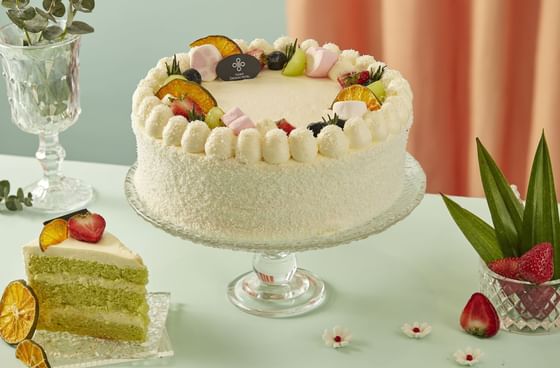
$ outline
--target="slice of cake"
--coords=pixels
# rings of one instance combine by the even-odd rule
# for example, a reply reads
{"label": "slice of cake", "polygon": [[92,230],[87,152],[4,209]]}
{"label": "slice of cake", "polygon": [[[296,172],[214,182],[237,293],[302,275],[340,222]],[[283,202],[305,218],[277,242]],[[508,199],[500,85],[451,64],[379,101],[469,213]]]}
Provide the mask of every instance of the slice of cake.
{"label": "slice of cake", "polygon": [[146,339],[148,322],[148,307],[146,299],[146,285],[148,281],[148,271],[141,258],[124,246],[120,240],[109,232],[104,232],[105,222],[101,216],[87,212],[76,215],[68,219],[60,218],[47,223],[39,238],[22,247],[29,284],[35,292],[39,301],[39,317],[38,328],[53,331],[65,331],[76,334],[110,339],[142,341]]}

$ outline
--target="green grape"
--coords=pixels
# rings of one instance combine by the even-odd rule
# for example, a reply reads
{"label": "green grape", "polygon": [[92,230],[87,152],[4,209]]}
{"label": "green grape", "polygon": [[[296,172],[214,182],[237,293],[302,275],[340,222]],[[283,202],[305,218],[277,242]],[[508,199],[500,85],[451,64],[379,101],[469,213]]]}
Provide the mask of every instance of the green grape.
{"label": "green grape", "polygon": [[221,118],[224,114],[224,111],[218,107],[212,107],[208,112],[206,116],[205,121],[209,128],[212,129],[217,128],[215,127],[225,126],[221,120]]}
{"label": "green grape", "polygon": [[372,83],[367,86],[375,95],[378,100],[382,103],[385,99],[386,95],[385,90],[383,83],[379,80]]}
{"label": "green grape", "polygon": [[294,54],[287,64],[282,72],[283,75],[290,76],[296,76],[304,74],[306,63],[306,57],[305,53],[301,48],[297,48]]}

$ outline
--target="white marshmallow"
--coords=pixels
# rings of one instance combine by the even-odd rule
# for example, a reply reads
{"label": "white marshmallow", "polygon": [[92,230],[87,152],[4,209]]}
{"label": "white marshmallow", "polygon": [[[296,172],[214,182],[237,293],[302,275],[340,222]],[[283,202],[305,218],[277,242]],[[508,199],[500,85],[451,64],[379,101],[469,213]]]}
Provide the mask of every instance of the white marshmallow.
{"label": "white marshmallow", "polygon": [[146,130],[147,134],[155,138],[162,138],[162,134],[165,127],[169,120],[174,116],[172,111],[168,106],[163,104],[159,104],[152,109],[146,120]]}
{"label": "white marshmallow", "polygon": [[344,128],[344,132],[349,141],[350,148],[355,149],[362,149],[368,147],[372,142],[372,136],[367,123],[366,123],[362,117],[353,117],[346,121]]}
{"label": "white marshmallow", "polygon": [[197,120],[189,122],[181,140],[181,145],[184,150],[190,153],[203,153],[205,150],[205,145],[210,134],[210,128],[204,122]]}
{"label": "white marshmallow", "polygon": [[347,153],[349,148],[349,144],[348,139],[344,133],[341,128],[335,125],[328,125],[322,129],[317,138],[319,152],[324,156],[332,158],[339,158],[343,156]]}
{"label": "white marshmallow", "polygon": [[263,156],[265,161],[271,164],[279,164],[287,162],[290,158],[290,152],[289,148],[288,137],[284,131],[280,129],[275,129],[267,132],[264,139],[263,148]]}
{"label": "white marshmallow", "polygon": [[163,105],[159,98],[153,95],[145,97],[141,102],[138,109],[137,116],[139,120],[141,126],[145,126],[145,123],[148,117],[151,112],[156,106]]}
{"label": "white marshmallow", "polygon": [[332,67],[329,71],[328,75],[331,80],[336,81],[338,77],[344,74],[357,71],[356,67],[352,63],[347,60],[343,59],[339,59]]}
{"label": "white marshmallow", "polygon": [[256,122],[256,127],[263,138],[269,130],[277,129],[277,125],[276,124],[273,120],[269,119],[264,119]]}
{"label": "white marshmallow", "polygon": [[333,104],[333,110],[341,119],[347,120],[353,117],[360,117],[368,111],[366,103],[362,101],[355,101],[352,100],[348,101],[338,101]]}
{"label": "white marshmallow", "polygon": [[274,49],[272,45],[267,41],[266,40],[261,38],[257,38],[252,41],[251,42],[248,47],[248,50],[258,49],[262,50],[266,54],[268,54],[275,50]]}
{"label": "white marshmallow", "polygon": [[254,128],[245,129],[240,132],[237,139],[236,150],[236,157],[240,162],[245,163],[252,163],[260,161],[262,156],[262,152],[261,143],[262,139],[260,134],[258,130]]}
{"label": "white marshmallow", "polygon": [[169,146],[181,146],[182,137],[187,127],[188,123],[187,119],[185,117],[178,115],[173,117],[169,119],[167,124],[163,130],[162,136],[164,145]]}
{"label": "white marshmallow", "polygon": [[311,47],[319,47],[319,45],[317,41],[313,39],[307,39],[302,42],[301,41],[300,48],[304,51],[305,51]]}
{"label": "white marshmallow", "polygon": [[205,44],[191,49],[189,55],[190,53],[190,66],[198,71],[201,75],[202,81],[212,81],[217,78],[216,69],[217,64],[222,58],[221,54],[217,48],[213,45],[209,44]]}
{"label": "white marshmallow", "polygon": [[316,158],[318,151],[317,141],[310,130],[305,128],[295,128],[290,134],[288,138],[289,142],[289,146],[291,155],[296,161],[304,163],[313,161]]}
{"label": "white marshmallow", "polygon": [[225,127],[218,127],[213,129],[207,139],[204,147],[207,157],[222,160],[224,160],[232,157],[235,147],[235,137],[233,132],[231,128]]}

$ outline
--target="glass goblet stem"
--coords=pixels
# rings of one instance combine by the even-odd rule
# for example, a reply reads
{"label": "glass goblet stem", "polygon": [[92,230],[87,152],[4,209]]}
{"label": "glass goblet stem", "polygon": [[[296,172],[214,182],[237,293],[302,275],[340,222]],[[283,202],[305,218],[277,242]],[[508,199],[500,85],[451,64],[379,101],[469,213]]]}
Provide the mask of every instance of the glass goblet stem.
{"label": "glass goblet stem", "polygon": [[43,180],[45,180],[48,187],[58,186],[63,178],[61,167],[63,161],[65,157],[65,149],[60,145],[58,133],[41,133],[39,136],[39,146],[35,156],[39,161],[43,169]]}

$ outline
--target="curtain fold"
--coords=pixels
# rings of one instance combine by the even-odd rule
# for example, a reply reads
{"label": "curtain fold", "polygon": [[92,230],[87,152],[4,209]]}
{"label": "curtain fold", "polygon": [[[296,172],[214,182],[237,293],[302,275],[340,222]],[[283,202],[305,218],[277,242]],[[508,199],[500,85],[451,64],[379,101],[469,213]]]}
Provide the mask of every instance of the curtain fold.
{"label": "curtain fold", "polygon": [[302,39],[313,38],[320,42],[333,41],[343,49],[351,48],[373,55],[401,72],[409,81],[413,90],[415,122],[411,131],[409,150],[421,163],[428,176],[428,191],[464,195],[482,195],[478,170],[475,137],[480,138],[502,168],[509,181],[516,184],[524,195],[533,154],[542,130],[546,132],[556,175],[560,182],[560,120],[553,106],[560,98],[560,1],[554,0],[389,0],[286,0],[289,35]]}

